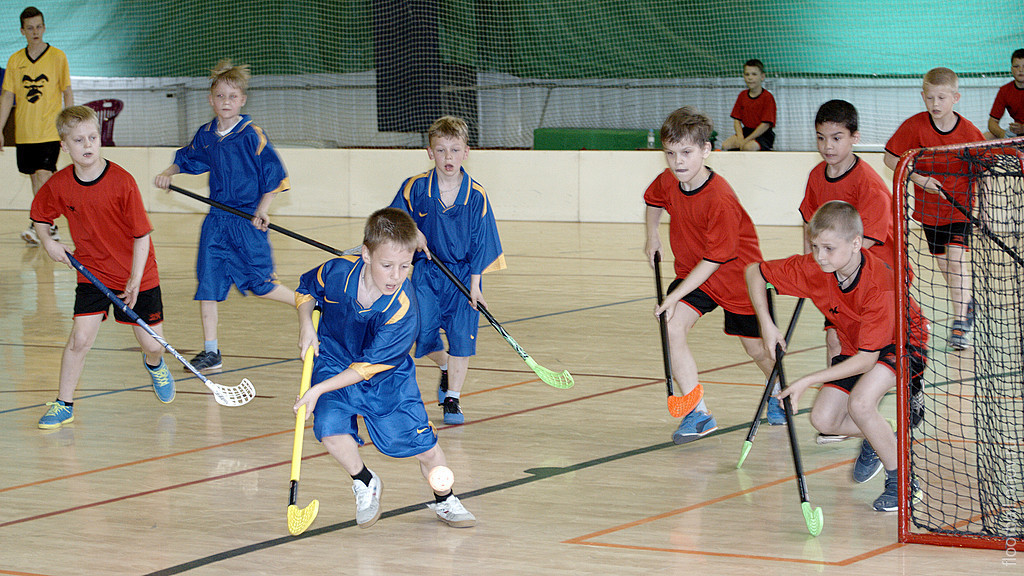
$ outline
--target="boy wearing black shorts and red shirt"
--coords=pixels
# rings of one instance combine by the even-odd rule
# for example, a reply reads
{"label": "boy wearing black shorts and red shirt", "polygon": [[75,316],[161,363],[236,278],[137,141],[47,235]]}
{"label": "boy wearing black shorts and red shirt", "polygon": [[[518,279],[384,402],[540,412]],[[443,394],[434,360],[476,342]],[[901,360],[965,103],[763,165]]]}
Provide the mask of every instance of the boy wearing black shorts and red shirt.
{"label": "boy wearing black shorts and red shirt", "polygon": [[[895,511],[898,505],[897,441],[889,423],[878,410],[880,399],[895,386],[898,354],[895,348],[895,282],[892,267],[863,247],[863,225],[855,208],[846,202],[830,201],[821,206],[810,221],[811,253],[782,259],[752,264],[746,269],[746,281],[759,322],[766,352],[774,353],[777,345],[786,347],[785,338],[770,316],[764,289],[769,281],[780,293],[809,299],[836,328],[842,351],[827,368],[799,378],[776,396],[780,399],[790,397],[794,411],[802,393],[812,386],[821,385],[810,416],[811,423],[820,433],[863,437],[862,449],[852,474],[856,482],[867,482],[884,467],[886,471],[885,489],[872,505],[876,511]],[[912,379],[920,379],[924,371],[928,325],[914,302],[910,308],[908,347]]]}
{"label": "boy wearing black shorts and red shirt", "polygon": [[[922,224],[928,245],[949,288],[952,305],[953,320],[948,344],[956,351],[970,347],[975,311],[971,296],[972,280],[967,258],[970,241],[971,226],[968,217],[947,200],[942,191],[947,192],[968,214],[973,209],[974,197],[970,177],[961,170],[962,163],[951,152],[947,157],[937,156],[937,161],[916,164],[917,170],[910,178],[914,185],[914,208],[911,217]],[[885,164],[895,171],[901,155],[912,149],[983,141],[983,135],[974,125],[952,109],[960,98],[957,75],[949,68],[934,68],[924,76],[922,94],[927,111],[916,114],[903,122],[885,145]],[[935,176],[924,176],[931,170]]]}
{"label": "boy wearing black shorts and red shirt", "polygon": [[762,87],[765,79],[764,65],[759,59],[752,59],[745,62],[743,76],[747,89],[741,92],[738,96],[731,113],[734,125],[735,134],[724,141],[721,150],[768,151],[773,149],[775,138],[774,129],[777,113],[775,99],[771,93]]}
{"label": "boy wearing black shorts and red shirt", "polygon": [[663,212],[670,214],[670,239],[676,276],[662,304],[656,308],[655,315],[664,315],[668,332],[669,353],[673,375],[684,395],[684,405],[695,406],[685,415],[673,436],[675,444],[691,442],[717,429],[717,423],[704,402],[695,360],[687,342],[690,332],[700,317],[721,305],[725,311],[725,333],[739,337],[744,349],[768,377],[775,361],[762,349],[757,321],[744,287],[743,272],[747,264],[762,260],[758,240],[752,221],[723,177],[711,171],[704,163],[711,151],[710,136],[712,125],[709,117],[685,106],[669,115],[660,131],[668,168],[655,179],[645,192],[647,237],[645,252],[652,267],[655,254],[662,252],[659,225]]}
{"label": "boy wearing black shorts and red shirt", "polygon": [[[1013,80],[1000,88],[993,103],[988,121],[988,132],[984,135],[988,139],[1010,138],[1017,136],[1024,136],[1024,49],[1016,49],[1011,56],[1011,73]],[[1008,113],[1010,117],[1010,122],[1007,129],[1001,128],[999,124],[1003,116]]]}
{"label": "boy wearing black shorts and red shirt", "polygon": [[[48,235],[49,228],[57,217],[65,215],[75,246],[75,257],[104,284],[114,292],[162,337],[163,311],[157,266],[150,236],[152,229],[135,180],[125,169],[101,157],[99,122],[94,110],[84,106],[65,108],[57,117],[56,124],[62,147],[71,157],[73,164],[59,171],[42,186],[32,203],[30,218],[49,257],[70,267],[69,248]],[[74,421],[73,402],[74,392],[84,368],[85,359],[112,304],[103,292],[78,273],[72,330],[62,356],[58,396],[38,423],[40,429],[54,429]],[[151,378],[155,394],[162,403],[170,403],[176,394],[174,380],[163,358],[164,347],[115,305],[113,314],[118,323],[131,325],[143,352],[144,363]]]}

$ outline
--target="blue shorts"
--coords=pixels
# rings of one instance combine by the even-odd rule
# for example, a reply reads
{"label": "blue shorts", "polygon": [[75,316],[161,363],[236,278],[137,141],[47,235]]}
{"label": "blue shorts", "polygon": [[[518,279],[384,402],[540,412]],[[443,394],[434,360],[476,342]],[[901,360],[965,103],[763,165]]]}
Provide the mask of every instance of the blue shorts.
{"label": "blue shorts", "polygon": [[[410,378],[400,387],[398,402],[386,408],[372,405],[376,395],[372,385],[367,381],[323,394],[318,400],[313,412],[314,421],[313,430],[317,439],[322,441],[323,437],[347,434],[351,435],[361,447],[365,443],[358,433],[357,415],[362,415],[371,440],[380,452],[390,457],[401,458],[415,456],[433,448],[437,442],[436,432],[428,419],[422,398],[415,379]],[[394,398],[394,389],[390,395]]]}
{"label": "blue shorts", "polygon": [[267,233],[258,229],[247,220],[225,213],[210,213],[202,223],[196,268],[198,285],[194,300],[219,302],[226,300],[232,283],[244,296],[247,291],[259,296],[267,294],[279,284],[275,276],[271,247]]}
{"label": "blue shorts", "polygon": [[[413,273],[413,280],[419,309],[420,329],[416,344],[415,357],[419,358],[436,351],[444,350],[444,344],[439,331],[444,330],[448,345],[448,353],[453,356],[466,357],[475,355],[480,313],[470,306],[468,298],[431,262],[422,259],[416,266]],[[470,280],[467,266],[456,264],[448,264],[449,269],[468,287]]]}

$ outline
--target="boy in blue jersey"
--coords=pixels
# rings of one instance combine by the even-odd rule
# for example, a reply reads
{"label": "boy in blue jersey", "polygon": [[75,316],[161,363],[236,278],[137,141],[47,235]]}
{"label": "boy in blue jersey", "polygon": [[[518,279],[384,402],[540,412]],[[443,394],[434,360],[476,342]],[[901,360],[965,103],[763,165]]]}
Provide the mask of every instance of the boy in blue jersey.
{"label": "boy in blue jersey", "polygon": [[198,287],[194,299],[200,302],[201,318],[204,336],[204,349],[190,361],[198,370],[211,370],[223,366],[217,336],[218,302],[226,300],[232,283],[244,296],[247,290],[258,296],[293,305],[293,292],[277,281],[267,232],[269,224],[269,207],[276,194],[289,189],[289,181],[283,163],[264,133],[249,116],[239,113],[246,102],[246,91],[250,74],[247,66],[233,66],[229,60],[222,60],[212,72],[209,100],[216,117],[197,131],[190,145],[177,151],[173,164],[154,178],[155,186],[167,190],[172,176],[179,173],[198,174],[209,172],[210,198],[253,216],[250,224],[225,211],[211,208],[202,225],[197,260]]}
{"label": "boy in blue jersey", "polygon": [[[419,331],[418,308],[408,275],[419,240],[415,222],[403,211],[386,207],[368,217],[361,254],[333,259],[302,275],[295,297],[300,327],[299,346],[303,356],[311,346],[315,355],[311,388],[293,405],[296,412],[305,404],[308,414],[314,414],[314,434],[353,478],[357,525],[366,529],[380,517],[381,479],[362,462],[357,449],[364,443],[358,434],[356,415],[362,416],[371,440],[381,453],[396,458],[417,457],[424,479],[433,468],[447,463],[428,418],[415,378],[415,365],[409,353]],[[435,493],[434,509],[439,519],[454,527],[473,527],[475,520],[449,488],[445,493]],[[312,312],[317,304],[323,309],[319,328],[313,328]]]}
{"label": "boy in blue jersey", "polygon": [[[483,273],[506,268],[494,215],[483,187],[467,175],[462,165],[468,155],[468,126],[464,120],[446,115],[433,123],[428,132],[428,157],[435,162],[435,169],[405,180],[390,206],[409,212],[420,230],[420,247],[426,254],[418,254],[413,279],[420,310],[420,332],[416,342],[416,358],[428,356],[442,369],[437,399],[442,407],[445,424],[456,425],[465,422],[459,400],[468,370],[469,358],[475,354],[479,319],[478,304],[487,305],[482,295],[481,278]],[[426,262],[427,257],[440,259],[470,290],[471,301],[434,265]],[[448,343],[447,352],[439,334],[443,327]]]}

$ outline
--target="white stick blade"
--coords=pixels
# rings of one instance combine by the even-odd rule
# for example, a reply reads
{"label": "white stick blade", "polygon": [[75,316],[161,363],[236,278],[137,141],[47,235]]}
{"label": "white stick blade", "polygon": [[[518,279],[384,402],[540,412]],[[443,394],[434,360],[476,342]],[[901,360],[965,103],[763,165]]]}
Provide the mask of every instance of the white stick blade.
{"label": "white stick blade", "polygon": [[229,387],[214,383],[210,381],[206,382],[207,387],[213,392],[216,402],[222,405],[234,407],[243,405],[248,403],[255,397],[256,393],[254,386],[248,379],[243,379],[239,385],[233,387]]}

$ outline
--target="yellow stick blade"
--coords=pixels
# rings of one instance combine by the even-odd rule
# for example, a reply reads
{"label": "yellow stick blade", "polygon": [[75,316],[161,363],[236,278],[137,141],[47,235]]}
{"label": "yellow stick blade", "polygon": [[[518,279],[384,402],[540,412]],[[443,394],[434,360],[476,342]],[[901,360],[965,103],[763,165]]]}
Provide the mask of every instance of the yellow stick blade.
{"label": "yellow stick blade", "polygon": [[313,523],[318,513],[319,504],[318,500],[314,500],[303,509],[299,509],[296,505],[289,505],[287,513],[289,533],[294,536],[301,534]]}

